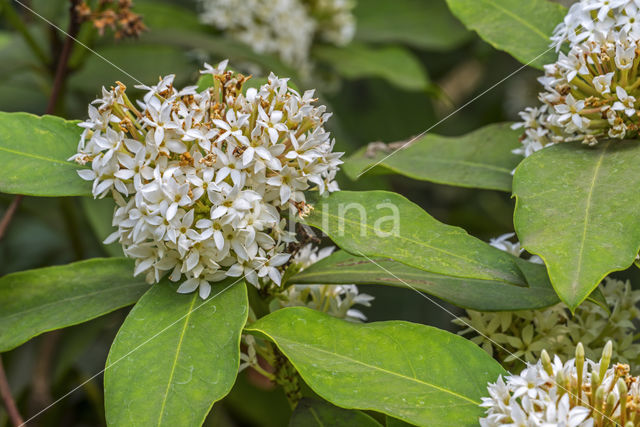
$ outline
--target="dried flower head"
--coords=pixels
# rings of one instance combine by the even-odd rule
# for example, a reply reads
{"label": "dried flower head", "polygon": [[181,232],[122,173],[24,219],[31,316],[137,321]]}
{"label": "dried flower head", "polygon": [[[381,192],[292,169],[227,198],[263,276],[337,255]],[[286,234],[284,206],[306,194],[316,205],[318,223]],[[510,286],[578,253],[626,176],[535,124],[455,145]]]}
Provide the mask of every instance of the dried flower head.
{"label": "dried flower head", "polygon": [[258,288],[268,283],[280,284],[282,270],[289,257],[285,249],[295,236],[286,230],[286,218],[306,209],[305,191],[312,189],[322,193],[339,190],[334,180],[342,153],[332,153],[334,142],[323,126],[330,116],[324,106],[314,106],[313,90],[300,94],[288,86],[287,80],[270,75],[267,83],[258,88],[242,89],[247,77],[226,70],[226,60],[214,68],[208,65],[202,73],[213,75],[214,86],[199,93],[195,86],[178,90],[173,87],[173,74],[164,78],[155,86],[141,86],[147,93],[137,107],[130,101],[122,84],[107,90],[89,106],[89,119],[79,125],[85,128],[73,159],[82,164],[90,162],[92,168],[78,172],[82,178],[93,181],[93,197],[112,195],[117,204],[112,224],[118,228],[106,241],[120,241],[126,255],[136,259],[135,274],[145,273],[148,283],[158,282],[166,273],[173,282],[185,279],[177,291],[185,293],[199,289],[203,299],[210,293],[210,283],[229,277],[243,277]]}
{"label": "dried flower head", "polygon": [[539,79],[545,90],[538,95],[542,105],[536,108],[528,108],[520,114],[522,121],[513,127],[524,128],[523,147],[513,151],[526,156],[551,144],[572,141],[579,141],[592,146],[604,138],[623,139],[637,137],[639,116],[637,108],[640,95],[639,53],[640,27],[636,21],[638,14],[638,2],[633,0],[582,0],[572,6],[564,21],[555,30],[551,45],[559,48],[568,42],[568,53],[560,52],[557,62],[545,66],[545,76]]}
{"label": "dried flower head", "polygon": [[640,425],[640,378],[629,376],[629,365],[615,364],[610,367],[612,356],[612,343],[608,342],[598,363],[586,358],[581,343],[577,346],[574,358],[563,364],[557,354],[552,362],[545,350],[536,364],[530,364],[518,375],[510,375],[504,379],[500,377],[497,382],[488,386],[489,397],[483,398],[480,406],[486,409],[486,416],[479,420],[482,427],[507,425],[514,426],[559,426],[574,427],[619,426],[631,427]]}
{"label": "dried flower head", "polygon": [[350,0],[200,0],[202,11],[200,17],[201,21],[220,29],[234,38],[250,46],[258,53],[276,53],[287,63],[302,69],[308,68],[309,52],[314,40],[318,38],[337,45],[343,45],[351,41],[355,32],[355,20],[351,12],[355,3]]}

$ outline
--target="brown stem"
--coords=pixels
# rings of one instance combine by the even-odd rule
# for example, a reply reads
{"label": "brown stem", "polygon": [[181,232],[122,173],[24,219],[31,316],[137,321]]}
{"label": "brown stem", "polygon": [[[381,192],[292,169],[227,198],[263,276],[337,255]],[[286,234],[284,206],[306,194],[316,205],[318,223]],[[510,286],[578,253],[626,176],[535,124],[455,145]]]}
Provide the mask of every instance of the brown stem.
{"label": "brown stem", "polygon": [[46,114],[52,114],[54,111],[61,91],[66,79],[68,72],[68,64],[75,39],[79,31],[81,25],[81,21],[77,13],[77,7],[80,3],[80,0],[71,0],[69,12],[70,14],[70,21],[66,39],[65,40],[57,65],[52,90],[46,112]]}
{"label": "brown stem", "polygon": [[30,401],[30,413],[38,413],[51,404],[52,400],[51,391],[51,379],[52,363],[56,353],[57,346],[61,337],[61,331],[56,329],[43,336],[42,344],[39,349],[39,355],[33,372],[32,381],[32,393]]}
{"label": "brown stem", "polygon": [[15,213],[23,197],[22,195],[17,195],[13,200],[9,206],[7,210],[0,221],[0,240],[2,240]]}
{"label": "brown stem", "polygon": [[2,359],[0,355],[0,393],[5,407],[12,422],[16,427],[24,425],[23,419],[20,414],[17,407],[12,395],[5,372],[2,362]]}

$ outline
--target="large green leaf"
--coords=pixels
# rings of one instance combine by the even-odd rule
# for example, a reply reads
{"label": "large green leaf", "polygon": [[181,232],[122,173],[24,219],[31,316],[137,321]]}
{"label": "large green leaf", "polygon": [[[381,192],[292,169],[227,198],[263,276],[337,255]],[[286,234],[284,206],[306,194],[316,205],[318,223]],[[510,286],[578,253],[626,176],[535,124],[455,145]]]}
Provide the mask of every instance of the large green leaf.
{"label": "large green leaf", "polygon": [[469,235],[463,229],[441,223],[407,199],[395,193],[380,191],[358,192],[340,191],[318,201],[313,212],[306,220],[308,224],[320,229],[331,237],[338,246],[356,255],[388,257],[413,267],[434,273],[457,277],[499,281],[521,285],[527,284],[514,256],[497,249]]}
{"label": "large green leaf", "polygon": [[202,301],[197,292],[187,295],[177,294],[174,287],[163,284],[156,285],[143,296],[130,313],[118,333],[109,353],[105,369],[105,403],[107,424],[117,426],[144,426],[153,425],[182,426],[201,425],[214,403],[222,398],[231,390],[238,371],[241,332],[248,315],[247,287],[236,279],[214,285],[209,299]]}
{"label": "large green leaf", "polygon": [[521,131],[513,131],[508,123],[490,125],[461,137],[447,137],[435,135],[427,135],[409,144],[404,148],[394,152],[394,150],[373,151],[365,146],[346,160],[343,170],[353,181],[364,173],[370,172],[381,173],[396,173],[415,179],[456,186],[511,191],[512,171],[522,158],[510,152],[520,145],[519,138]]}
{"label": "large green leaf", "polygon": [[133,263],[124,259],[93,259],[60,266],[50,267],[13,273],[0,278],[0,352],[11,349],[44,332],[65,327],[84,322],[136,302],[149,287],[142,278],[133,278]]}
{"label": "large green leaf", "polygon": [[382,427],[382,425],[366,414],[360,411],[346,410],[332,405],[323,401],[307,398],[305,398],[300,401],[292,415],[289,423],[289,427]]}
{"label": "large green leaf", "polygon": [[352,255],[344,251],[339,251],[321,260],[289,279],[289,283],[302,284],[338,284],[387,285],[415,289],[429,294],[461,307],[481,311],[507,311],[544,308],[560,302],[550,283],[544,266],[519,259],[518,264],[525,275],[529,286],[516,286],[500,281],[480,280],[440,275],[413,268],[385,257],[374,257],[369,259]]}
{"label": "large green leaf", "polygon": [[540,256],[545,260],[552,284],[563,301],[572,308],[577,307],[608,273],[628,268],[633,262],[640,249],[640,228],[638,224],[638,213],[640,209],[640,170],[637,166],[640,161],[640,146],[637,141],[606,141],[593,148],[587,148],[578,143],[566,143],[547,148],[529,157],[517,168],[514,178],[514,194],[517,199],[514,219],[516,231],[523,245],[527,250]]}
{"label": "large green leaf", "polygon": [[307,308],[298,307],[281,309],[259,320],[244,330],[260,334],[274,342],[293,364],[307,384],[318,394],[332,403],[345,408],[378,411],[406,421],[425,426],[466,426],[477,425],[477,419],[484,412],[478,405],[482,396],[486,394],[486,385],[506,372],[479,347],[458,336],[432,327],[400,321],[378,322],[367,324],[350,323]]}
{"label": "large green leaf", "polygon": [[395,42],[406,43],[419,48],[439,50],[447,50],[455,48],[469,38],[469,34],[465,29],[451,14],[443,0],[393,0],[367,0],[358,2],[354,12],[357,22],[357,30],[356,39],[367,42]]}
{"label": "large green leaf", "polygon": [[66,160],[76,152],[81,130],[76,123],[52,116],[37,116],[25,113],[12,113],[0,112],[0,153],[3,163],[0,173],[0,192],[40,196],[69,196],[91,194],[91,184],[78,176],[77,171],[82,167]]}
{"label": "large green leaf", "polygon": [[566,9],[560,4],[545,0],[446,0],[452,11],[469,29],[474,30],[486,41],[497,49],[507,52],[523,63],[541,69],[546,64],[557,61],[557,55],[554,49],[549,47],[551,34],[555,28],[563,19],[566,14]]}
{"label": "large green leaf", "polygon": [[412,53],[407,49],[399,46],[374,48],[363,44],[352,43],[344,47],[338,47],[322,45],[314,49],[313,53],[316,58],[329,63],[343,76],[349,79],[355,79],[367,77],[379,77],[402,89],[417,91],[424,91],[429,87],[429,81],[425,69]]}

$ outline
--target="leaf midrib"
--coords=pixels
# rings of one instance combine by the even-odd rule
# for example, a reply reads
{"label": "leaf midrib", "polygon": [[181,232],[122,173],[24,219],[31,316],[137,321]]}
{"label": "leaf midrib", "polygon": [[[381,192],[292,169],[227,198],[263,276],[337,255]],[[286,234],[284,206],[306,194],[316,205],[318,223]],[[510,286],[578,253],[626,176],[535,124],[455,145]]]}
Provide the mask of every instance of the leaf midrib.
{"label": "leaf midrib", "polygon": [[334,353],[308,344],[277,336],[272,334],[268,334],[262,330],[248,328],[247,330],[252,330],[264,333],[271,337],[276,343],[281,342],[286,342],[312,349],[313,351],[327,354],[338,357],[343,359],[386,374],[404,379],[408,381],[417,383],[451,395],[474,405],[480,404],[480,402],[471,399],[465,396],[455,392],[413,377],[408,376],[369,364],[359,360],[338,353]]}
{"label": "leaf midrib", "polygon": [[[410,239],[404,236],[393,235],[392,237],[412,243],[447,255],[456,258],[472,263],[486,271],[491,272],[505,273],[506,272],[497,271],[488,267],[476,260],[458,255],[458,254],[423,243],[419,241]],[[334,218],[364,227],[375,231],[375,229],[368,224],[354,221],[347,218],[335,215],[330,212],[323,211],[322,215],[327,215],[330,217]],[[506,283],[512,283],[503,278],[495,277],[494,280],[502,281]],[[514,273],[507,272],[508,275],[514,276]],[[322,230],[330,235],[329,230]],[[459,235],[466,235],[461,232],[458,232]],[[463,276],[452,276],[455,277],[465,277]],[[473,237],[467,234],[467,236],[473,238]],[[374,255],[378,256],[381,254],[376,254]]]}
{"label": "leaf midrib", "polygon": [[[430,163],[440,163],[454,165],[461,165],[470,166],[479,169],[484,169],[497,172],[509,174],[510,175],[511,171],[510,169],[504,168],[497,166],[486,164],[473,162],[465,160],[453,160],[442,158],[437,158],[431,157],[425,160],[425,164]],[[386,161],[381,164],[396,171],[404,172],[402,170],[398,170],[391,162]],[[410,151],[407,153],[411,153]]]}
{"label": "leaf midrib", "polygon": [[602,150],[601,149],[600,157],[595,167],[586,202],[585,216],[583,225],[583,229],[578,257],[578,262],[575,271],[575,278],[571,285],[571,288],[574,295],[577,293],[577,288],[579,284],[580,280],[582,266],[584,255],[585,245],[590,214],[593,194],[596,185],[596,181],[600,171],[604,158],[606,152],[610,146],[611,142],[608,142]]}
{"label": "leaf midrib", "polygon": [[313,407],[309,407],[310,412],[320,427],[325,427],[324,425],[318,416],[316,412]]}
{"label": "leaf midrib", "polygon": [[33,311],[37,310],[41,310],[52,305],[57,305],[62,303],[66,303],[72,301],[86,298],[90,298],[96,295],[113,292],[124,289],[144,286],[147,284],[140,283],[138,284],[133,284],[122,286],[114,286],[103,289],[89,293],[75,296],[63,299],[50,302],[45,304],[30,308],[30,309],[13,313],[6,316],[0,316],[0,321],[4,321],[13,317],[18,316],[22,316]]}
{"label": "leaf midrib", "polygon": [[70,162],[64,161],[58,159],[41,156],[36,154],[18,151],[14,150],[1,146],[0,147],[0,151],[4,151],[15,155],[27,157],[35,159],[49,162],[56,163],[76,168],[78,166]]}
{"label": "leaf midrib", "polygon": [[175,373],[175,370],[183,341],[190,318],[193,311],[193,307],[197,299],[197,293],[194,293],[193,297],[188,309],[187,315],[181,332],[176,350],[175,356],[171,368],[171,370],[167,385],[159,413],[158,426],[162,425],[162,420],[164,413],[169,392],[170,387]]}

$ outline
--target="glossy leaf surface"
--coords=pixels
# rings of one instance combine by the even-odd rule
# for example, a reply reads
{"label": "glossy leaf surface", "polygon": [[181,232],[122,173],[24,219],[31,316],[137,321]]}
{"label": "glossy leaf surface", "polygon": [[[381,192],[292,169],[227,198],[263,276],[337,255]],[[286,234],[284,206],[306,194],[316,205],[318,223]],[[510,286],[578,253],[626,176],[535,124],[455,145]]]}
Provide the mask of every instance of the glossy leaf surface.
{"label": "glossy leaf surface", "polygon": [[637,225],[637,216],[640,209],[640,171],[637,166],[640,161],[640,146],[637,141],[608,141],[592,149],[579,144],[562,144],[546,148],[527,158],[518,168],[514,177],[514,194],[517,200],[514,218],[515,227],[522,244],[529,252],[539,255],[545,260],[551,281],[561,299],[574,308],[582,302],[609,272],[626,269],[631,266],[640,248],[640,229]]}
{"label": "glossy leaf surface", "polygon": [[432,327],[400,321],[378,322],[363,324],[350,323],[307,308],[297,307],[278,310],[247,327],[246,331],[262,335],[274,342],[293,364],[307,384],[318,394],[335,405],[352,409],[374,410],[417,425],[434,426],[477,426],[477,419],[484,411],[478,405],[482,396],[486,395],[486,385],[506,372],[487,353],[469,341],[456,335]]}
{"label": "glossy leaf surface", "polygon": [[156,284],[140,299],[123,324],[110,350],[105,369],[105,403],[107,424],[116,426],[181,425],[201,425],[214,403],[222,398],[229,392],[235,381],[239,366],[240,334],[248,315],[247,292],[243,282],[228,281],[214,286],[208,300],[201,300],[197,292],[184,295],[175,293],[176,287],[165,283]]}

